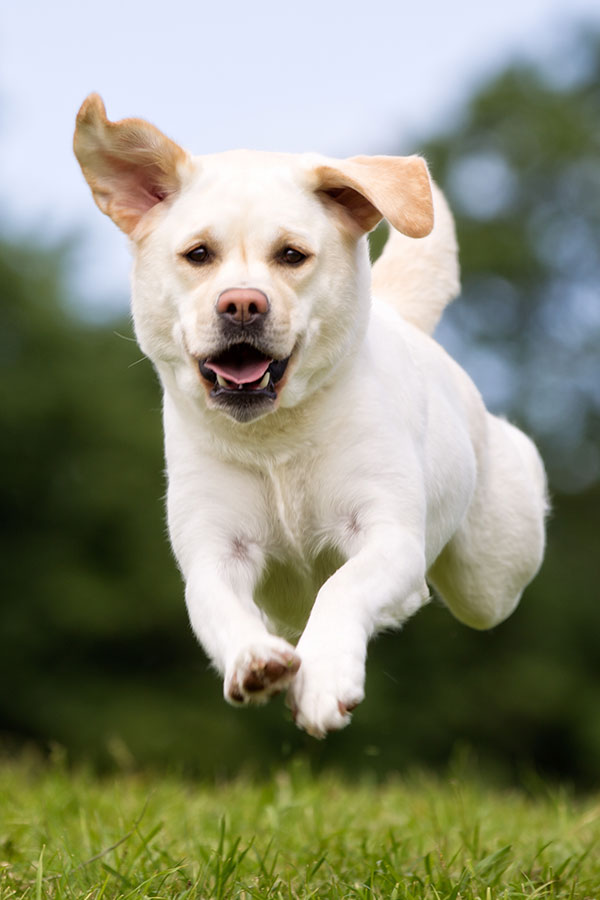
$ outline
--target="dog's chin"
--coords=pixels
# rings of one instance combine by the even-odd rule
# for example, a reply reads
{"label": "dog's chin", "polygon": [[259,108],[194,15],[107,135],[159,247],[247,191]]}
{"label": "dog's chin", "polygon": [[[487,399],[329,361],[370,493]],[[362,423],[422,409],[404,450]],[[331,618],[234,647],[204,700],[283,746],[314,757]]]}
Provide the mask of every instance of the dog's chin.
{"label": "dog's chin", "polygon": [[210,396],[212,407],[220,410],[236,421],[243,424],[248,423],[273,411],[276,405],[276,396],[271,397],[265,395],[257,397],[250,397],[244,392],[236,392],[220,389],[211,391]]}
{"label": "dog's chin", "polygon": [[283,359],[275,359],[265,350],[259,349],[253,345],[240,343],[229,347],[209,357],[198,360],[198,370],[208,392],[209,405],[225,413],[231,418],[240,423],[248,423],[275,410],[279,394],[284,384],[291,355]]}

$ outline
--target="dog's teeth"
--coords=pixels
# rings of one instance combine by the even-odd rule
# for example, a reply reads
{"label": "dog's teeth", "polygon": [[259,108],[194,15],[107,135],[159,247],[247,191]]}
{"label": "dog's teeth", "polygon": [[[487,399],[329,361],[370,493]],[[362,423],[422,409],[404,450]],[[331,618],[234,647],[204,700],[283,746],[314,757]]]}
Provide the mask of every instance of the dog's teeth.
{"label": "dog's teeth", "polygon": [[270,379],[270,373],[267,369],[267,371],[263,377],[258,385],[258,389],[263,389],[267,387],[269,383]]}
{"label": "dog's teeth", "polygon": [[229,386],[227,380],[222,376],[220,374],[216,374],[217,383],[222,387],[226,388]]}

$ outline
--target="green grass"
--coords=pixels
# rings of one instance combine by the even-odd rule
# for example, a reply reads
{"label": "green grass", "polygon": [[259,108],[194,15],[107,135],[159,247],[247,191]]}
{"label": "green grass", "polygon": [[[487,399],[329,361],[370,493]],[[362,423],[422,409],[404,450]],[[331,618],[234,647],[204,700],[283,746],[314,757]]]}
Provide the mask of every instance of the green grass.
{"label": "green grass", "polygon": [[305,766],[296,763],[260,782],[245,778],[220,784],[200,783],[174,775],[121,773],[101,778],[82,768],[71,772],[63,764],[45,765],[26,759],[0,764],[0,898],[89,898],[95,900],[118,898],[392,898],[444,900],[510,898],[596,898],[600,896],[600,797],[576,799],[563,789],[538,790],[537,795],[485,787],[483,782],[462,774],[442,778],[415,774],[379,784],[364,777],[353,782],[332,775],[312,777]]}

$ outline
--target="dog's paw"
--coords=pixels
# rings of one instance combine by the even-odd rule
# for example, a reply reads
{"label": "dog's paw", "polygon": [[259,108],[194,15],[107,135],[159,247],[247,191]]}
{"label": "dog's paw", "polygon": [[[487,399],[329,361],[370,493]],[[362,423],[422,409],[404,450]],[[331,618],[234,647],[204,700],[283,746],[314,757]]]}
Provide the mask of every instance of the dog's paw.
{"label": "dog's paw", "polygon": [[314,737],[323,739],[328,732],[344,728],[350,723],[352,710],[364,699],[364,654],[349,654],[337,655],[330,651],[329,655],[311,659],[302,654],[302,667],[289,689],[286,701],[298,726]]}
{"label": "dog's paw", "polygon": [[300,657],[295,653],[294,648],[282,639],[273,637],[250,645],[240,652],[226,672],[224,684],[225,699],[234,705],[259,704],[265,703],[273,696],[288,688],[300,668]]}

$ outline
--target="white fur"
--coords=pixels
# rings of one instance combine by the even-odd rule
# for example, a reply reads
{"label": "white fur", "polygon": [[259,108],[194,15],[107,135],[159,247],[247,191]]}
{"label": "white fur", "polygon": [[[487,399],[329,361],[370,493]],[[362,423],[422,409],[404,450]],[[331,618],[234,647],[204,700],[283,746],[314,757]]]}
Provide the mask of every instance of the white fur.
{"label": "white fur", "polygon": [[[168,484],[168,519],[172,544],[186,581],[186,600],[193,629],[216,668],[223,674],[227,699],[257,703],[284,687],[298,724],[316,737],[348,724],[351,709],[363,698],[367,642],[378,629],[400,625],[429,599],[427,580],[437,586],[453,614],[473,628],[491,628],[510,614],[541,563],[544,544],[545,477],[535,446],[510,424],[488,414],[473,383],[428,334],[457,287],[456,251],[451,217],[437,192],[438,222],[430,239],[393,238],[378,270],[383,302],[371,302],[367,240],[347,228],[315,193],[311,177],[319,158],[242,152],[187,159],[178,193],[165,208],[146,213],[143,235],[134,238],[133,312],[139,343],[157,367],[164,389],[164,421]],[[271,303],[272,341],[283,357],[294,351],[289,376],[274,410],[244,425],[212,406],[198,373],[197,359],[214,352],[219,337],[214,304],[221,290],[248,286],[264,291]],[[315,255],[310,263],[291,272],[269,262],[274,239],[279,232],[301,237]],[[221,248],[218,262],[201,273],[177,256],[197,235],[209,233]],[[286,669],[254,693],[243,689],[249,673],[264,673],[267,664]]]}
{"label": "white fur", "polygon": [[435,227],[429,235],[417,241],[392,229],[382,254],[373,267],[372,278],[372,288],[375,295],[395,307],[405,319],[431,334],[449,301],[459,294],[460,283],[457,245],[452,215],[443,194],[436,185],[432,184],[435,209]]}

